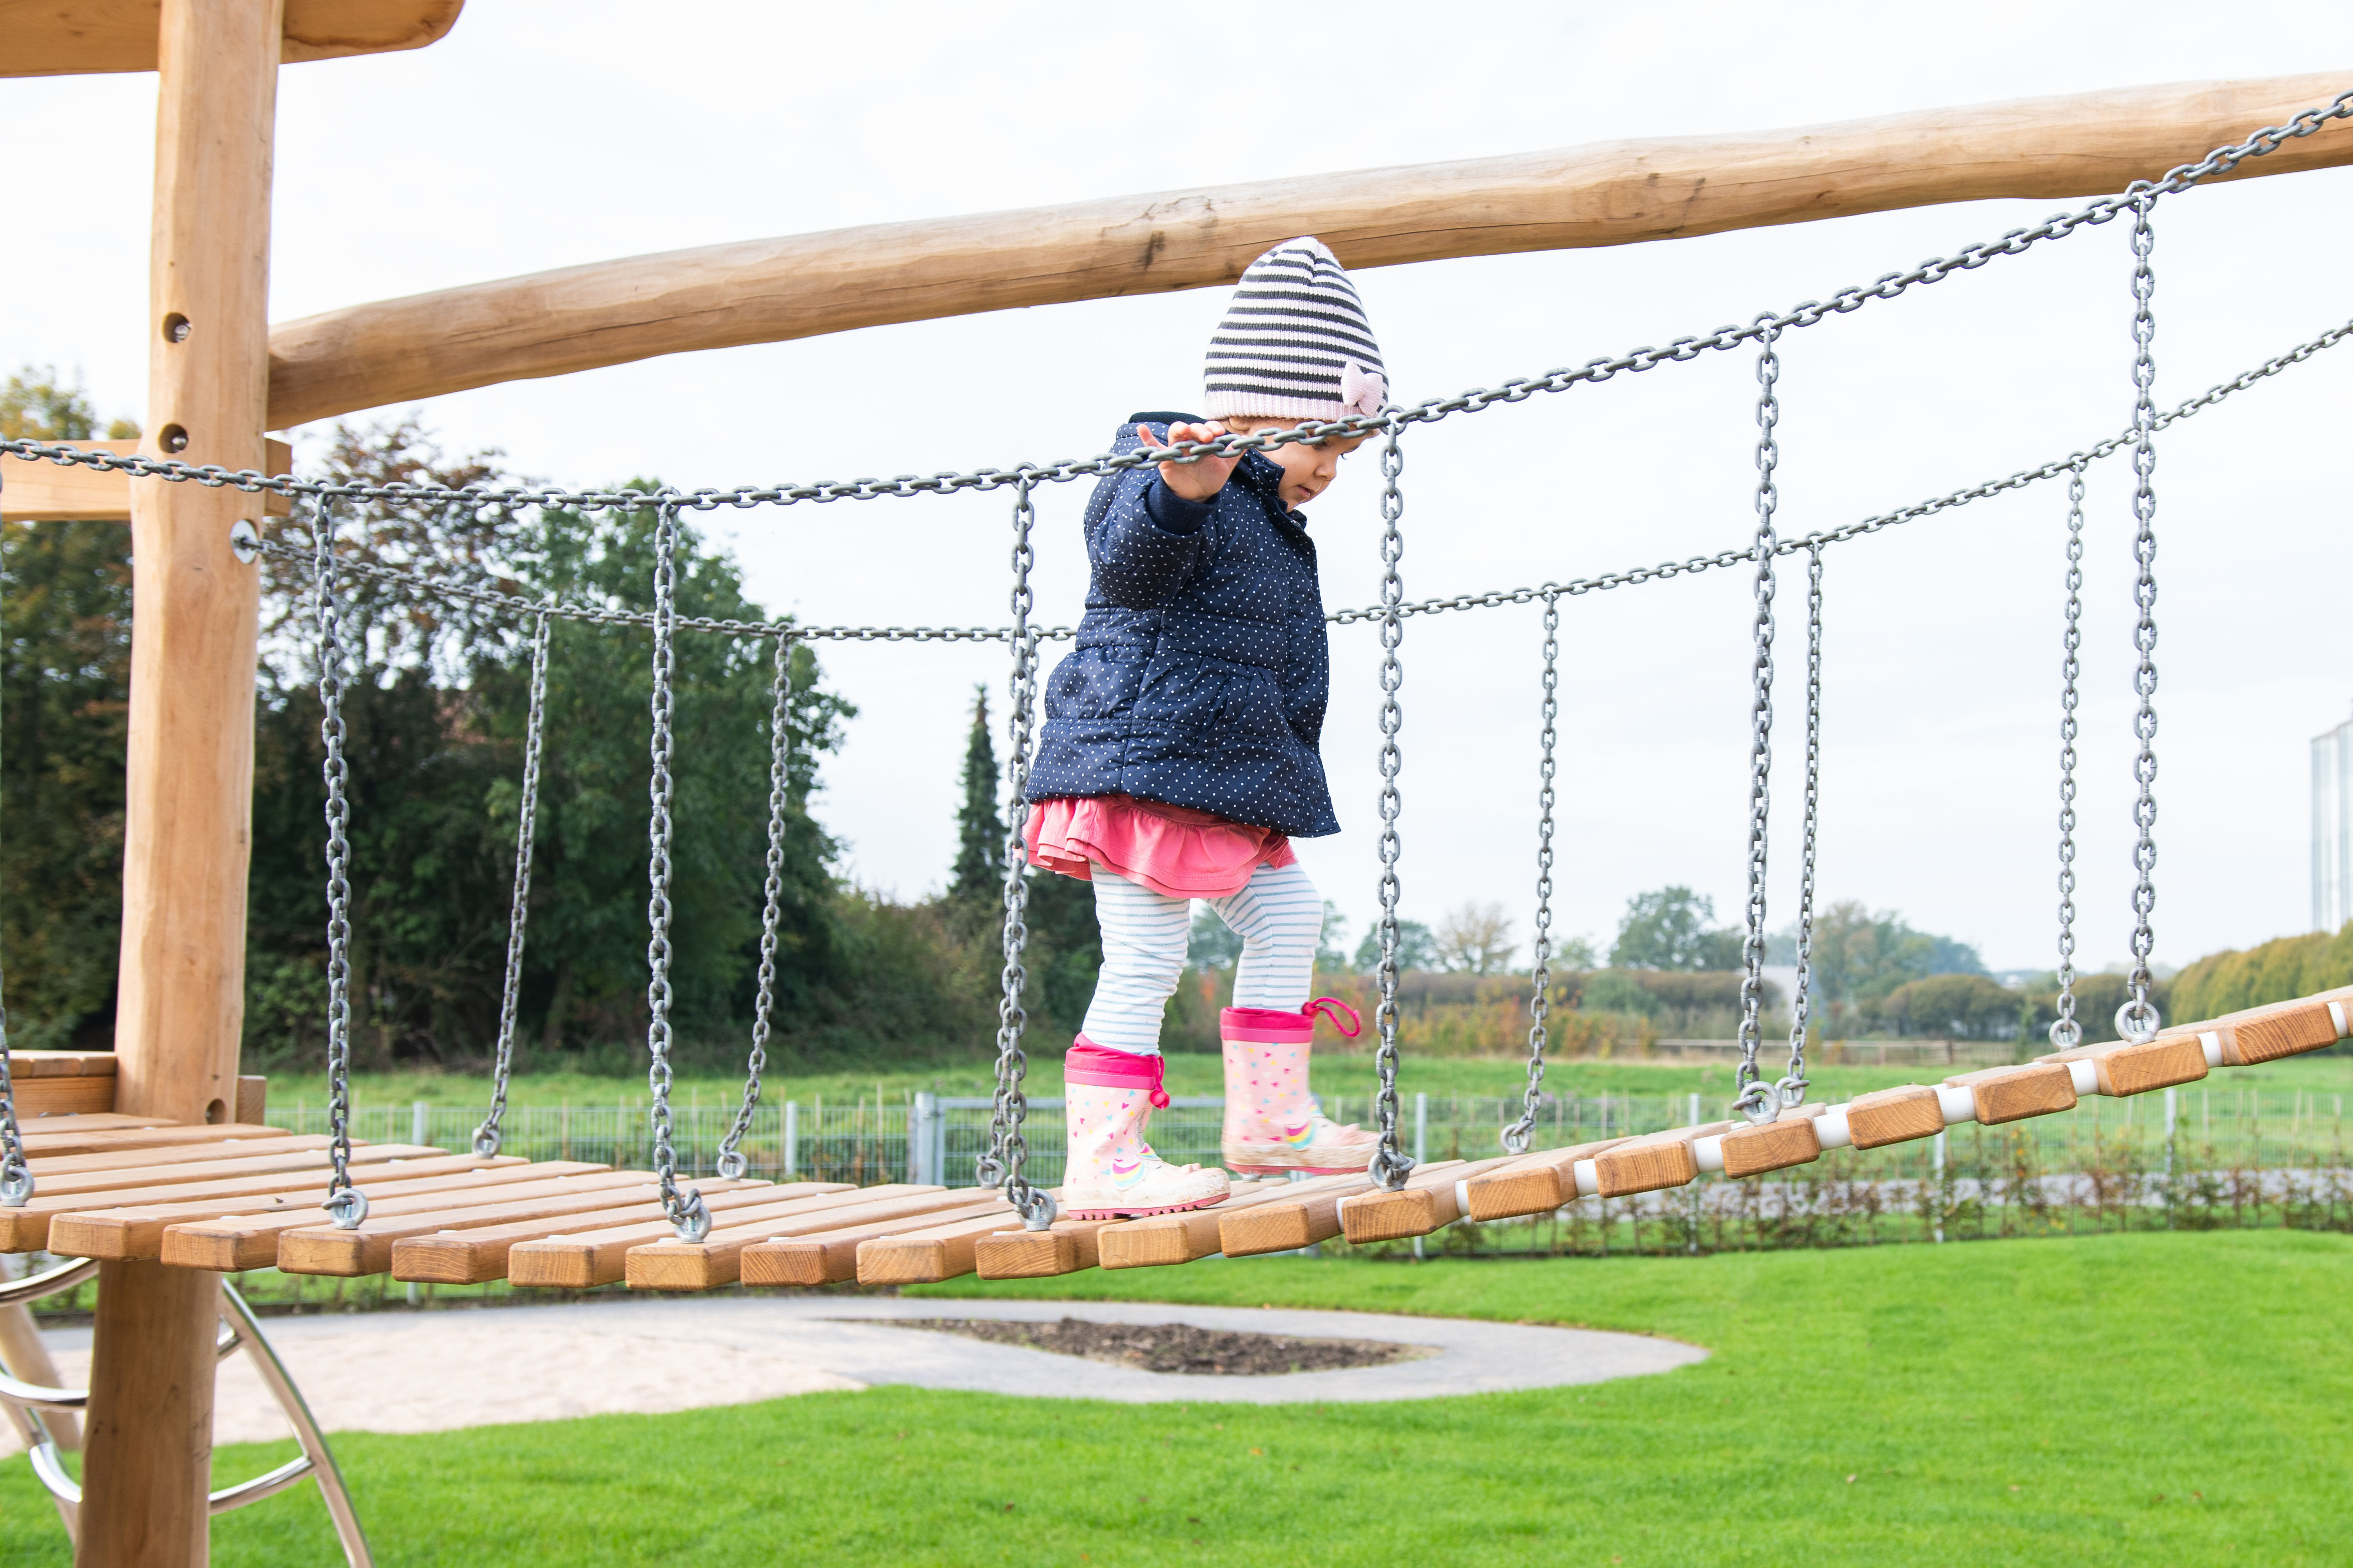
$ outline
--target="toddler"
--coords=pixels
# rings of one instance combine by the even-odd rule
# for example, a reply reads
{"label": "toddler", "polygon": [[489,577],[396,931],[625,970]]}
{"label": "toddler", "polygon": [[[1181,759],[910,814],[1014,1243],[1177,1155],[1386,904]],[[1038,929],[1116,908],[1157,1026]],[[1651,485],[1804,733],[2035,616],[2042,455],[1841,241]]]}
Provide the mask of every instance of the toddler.
{"label": "toddler", "polygon": [[[1231,1005],[1221,1016],[1226,1092],[1222,1160],[1239,1174],[1363,1171],[1377,1147],[1374,1135],[1325,1119],[1308,1092],[1308,1052],[1319,1007],[1357,1033],[1354,1012],[1329,999],[1308,1001],[1324,906],[1289,841],[1338,831],[1317,746],[1327,700],[1328,648],[1314,548],[1299,509],[1328,487],[1356,437],[1123,471],[1101,480],[1084,513],[1092,580],[1076,649],[1052,671],[1025,830],[1031,863],[1092,882],[1104,955],[1093,999],[1064,1066],[1069,1158],[1061,1207],[1074,1218],[1135,1216],[1207,1206],[1228,1195],[1224,1172],[1162,1162],[1144,1139],[1152,1108],[1165,1106],[1159,1028],[1187,959],[1192,900],[1203,900],[1243,939]],[[1382,361],[1351,279],[1320,240],[1303,237],[1270,249],[1245,271],[1208,349],[1205,420],[1176,413],[1137,413],[1118,430],[1115,453],[1380,412],[1387,393]]]}

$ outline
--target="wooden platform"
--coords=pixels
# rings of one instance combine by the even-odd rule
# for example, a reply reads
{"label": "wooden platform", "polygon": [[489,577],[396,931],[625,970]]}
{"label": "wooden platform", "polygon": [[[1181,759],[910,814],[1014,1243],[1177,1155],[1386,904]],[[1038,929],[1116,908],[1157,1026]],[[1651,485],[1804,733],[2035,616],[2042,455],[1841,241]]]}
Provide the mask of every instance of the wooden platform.
{"label": "wooden platform", "polygon": [[2169,1028],[2149,1043],[2097,1045],[1790,1111],[1766,1126],[1717,1122],[1503,1158],[1425,1164],[1396,1193],[1378,1192],[1366,1175],[1235,1183],[1229,1197],[1209,1209],[1118,1222],[1065,1220],[1030,1232],[995,1192],[902,1184],[860,1189],[841,1184],[700,1181],[714,1226],[702,1242],[679,1242],[663,1215],[653,1174],[592,1163],[485,1157],[417,1145],[353,1143],[351,1172],[370,1200],[369,1219],[355,1231],[337,1230],[325,1215],[330,1141],[252,1121],[185,1127],[100,1110],[32,1111],[30,1095],[101,1083],[111,1104],[112,1058],[90,1053],[14,1053],[10,1058],[37,1194],[24,1209],[0,1209],[0,1248],[227,1271],[256,1268],[459,1285],[505,1279],[521,1287],[701,1290],[724,1286],[906,1285],[976,1273],[985,1279],[1050,1278],[1093,1268],[1138,1268],[1291,1250],[1344,1235],[1359,1245],[1425,1235],[1463,1217],[1484,1220],[1549,1212],[1585,1197],[1620,1196],[1683,1185],[1709,1172],[1737,1180],[1810,1162],[1827,1149],[1883,1147],[1971,1122],[1994,1125],[2071,1110],[2083,1096],[2142,1094],[2326,1047],[2353,1033],[2353,986],[2315,996]]}

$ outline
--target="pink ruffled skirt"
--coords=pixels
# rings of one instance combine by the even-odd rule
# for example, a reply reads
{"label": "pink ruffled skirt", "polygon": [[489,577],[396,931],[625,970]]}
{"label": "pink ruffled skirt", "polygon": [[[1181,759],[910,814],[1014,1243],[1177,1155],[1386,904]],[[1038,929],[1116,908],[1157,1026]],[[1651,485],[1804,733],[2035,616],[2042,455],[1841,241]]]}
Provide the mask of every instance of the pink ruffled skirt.
{"label": "pink ruffled skirt", "polygon": [[1169,898],[1215,899],[1240,891],[1259,867],[1280,868],[1296,863],[1287,836],[1272,829],[1235,823],[1208,813],[1122,795],[1053,798],[1032,805],[1024,829],[1031,864],[1087,881],[1098,864]]}

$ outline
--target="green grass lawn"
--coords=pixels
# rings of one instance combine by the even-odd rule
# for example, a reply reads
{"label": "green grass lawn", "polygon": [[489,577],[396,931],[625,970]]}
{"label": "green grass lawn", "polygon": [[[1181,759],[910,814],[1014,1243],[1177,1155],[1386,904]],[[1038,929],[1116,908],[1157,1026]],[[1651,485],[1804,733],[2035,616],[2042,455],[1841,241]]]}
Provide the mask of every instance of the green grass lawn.
{"label": "green grass lawn", "polygon": [[[764,1098],[770,1102],[871,1100],[878,1086],[893,1104],[915,1090],[986,1097],[994,1085],[988,1062],[947,1066],[811,1074],[773,1068],[764,1079]],[[1698,1091],[1712,1098],[1730,1093],[1732,1068],[1727,1065],[1691,1066],[1613,1058],[1556,1062],[1546,1071],[1546,1089],[1553,1093],[1667,1095]],[[1505,1058],[1409,1058],[1400,1072],[1401,1091],[1440,1098],[1515,1096],[1525,1081],[1525,1062]],[[440,1107],[486,1105],[490,1080],[474,1073],[419,1071],[355,1075],[354,1102],[371,1108],[424,1100]],[[642,1099],[648,1093],[643,1075],[595,1076],[571,1072],[520,1072],[510,1081],[512,1104],[608,1106]],[[2329,1052],[2213,1076],[2213,1087],[2353,1093],[2353,1056]],[[1831,1101],[1875,1089],[1934,1079],[1935,1069],[1837,1064],[1813,1069],[1811,1098]],[[1373,1088],[1372,1057],[1324,1050],[1312,1062],[1314,1089],[1360,1098]],[[1198,1052],[1169,1056],[1166,1080],[1175,1095],[1212,1095],[1222,1090],[1220,1058]],[[740,1094],[740,1079],[681,1075],[673,1090],[678,1102],[726,1103]],[[270,1078],[271,1104],[323,1103],[327,1089],[322,1074],[283,1074]],[[1060,1094],[1060,1052],[1036,1052],[1027,1081],[1030,1092],[1045,1097]],[[1778,1074],[1781,1058],[1769,1041],[1764,1058]]]}
{"label": "green grass lawn", "polygon": [[[1577,1323],[1683,1338],[1717,1353],[1676,1373],[1585,1388],[1379,1405],[1271,1408],[1215,1405],[1149,1408],[883,1389],[655,1417],[611,1417],[414,1437],[346,1436],[337,1445],[382,1563],[1271,1564],[2053,1564],[2339,1563],[2348,1561],[2344,1498],[2353,1479],[2353,1237],[2274,1230],[1660,1258],[1406,1264],[1272,1258],[999,1287],[970,1281],[930,1292],[1271,1303]],[[226,1568],[332,1562],[334,1550],[315,1493],[303,1488],[216,1524],[215,1561]],[[20,1458],[0,1463],[0,1560],[25,1568],[68,1563],[61,1536]],[[284,1450],[252,1447],[223,1454],[224,1474],[250,1474]]]}

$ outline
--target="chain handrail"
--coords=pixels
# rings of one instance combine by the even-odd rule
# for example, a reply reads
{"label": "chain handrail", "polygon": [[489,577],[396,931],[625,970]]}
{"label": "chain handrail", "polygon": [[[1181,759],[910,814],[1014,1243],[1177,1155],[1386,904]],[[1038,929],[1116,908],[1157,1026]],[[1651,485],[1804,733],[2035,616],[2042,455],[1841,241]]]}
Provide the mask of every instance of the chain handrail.
{"label": "chain handrail", "polygon": [[502,1142],[501,1122],[506,1110],[521,990],[537,817],[551,619],[544,612],[534,618],[529,668],[528,707],[517,824],[517,847],[491,1100],[486,1116],[474,1131],[471,1143],[476,1154],[488,1159],[498,1154]]}
{"label": "chain handrail", "polygon": [[1781,1110],[1803,1105],[1807,1088],[1805,1050],[1810,1022],[1813,934],[1817,886],[1817,853],[1820,793],[1823,567],[1820,546],[1808,551],[1807,721],[1805,744],[1805,775],[1800,849],[1800,874],[1788,1072],[1776,1085]]}
{"label": "chain handrail", "polygon": [[[2134,187],[1920,264],[1755,320],[1564,368],[1367,416],[1306,424],[1293,431],[1271,431],[1008,468],[667,492],[675,506],[701,510],[999,489],[1100,477],[1165,461],[1232,455],[1327,437],[1357,437],[1564,391],[1753,343],[1766,331],[1809,326],[2030,249],[2038,244],[2108,223],[2159,197],[2179,194],[2341,119],[2353,118],[2353,89],[2319,104]],[[649,505],[649,492],[634,489],[568,491],[551,488],[512,487],[495,489],[397,483],[386,485],[330,484],[168,459],[68,448],[72,458],[52,457],[58,449],[41,443],[6,441],[0,451],[70,461],[141,477],[190,479],[208,486],[346,500],[435,501],[456,504],[574,506],[588,510],[625,510]]]}

